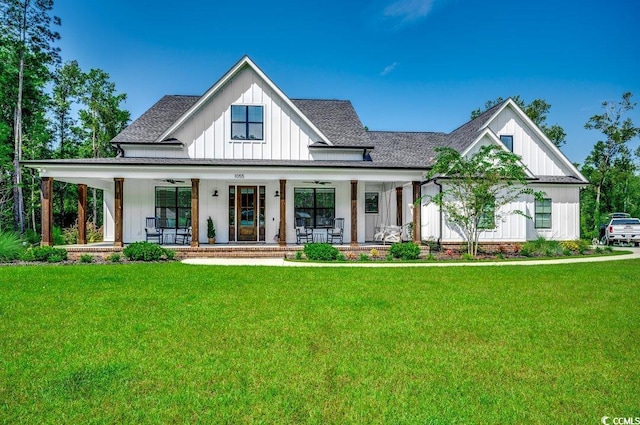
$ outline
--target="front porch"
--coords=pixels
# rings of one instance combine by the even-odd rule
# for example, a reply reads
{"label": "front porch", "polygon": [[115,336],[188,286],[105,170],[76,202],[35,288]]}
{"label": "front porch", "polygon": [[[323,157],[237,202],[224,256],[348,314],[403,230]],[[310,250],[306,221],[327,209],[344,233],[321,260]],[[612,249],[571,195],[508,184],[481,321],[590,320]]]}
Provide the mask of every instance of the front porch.
{"label": "front porch", "polygon": [[[78,185],[78,206],[79,244],[87,242],[84,230],[87,217],[87,190],[93,187],[104,191],[104,240],[116,251],[126,244],[147,239],[145,229],[145,219],[156,216],[165,236],[164,244],[173,242],[171,236],[188,226],[192,227],[191,248],[222,250],[232,248],[236,244],[245,249],[248,242],[271,251],[280,245],[280,251],[275,256],[284,255],[296,241],[296,228],[300,219],[304,219],[304,226],[325,231],[334,223],[334,219],[341,219],[343,224],[342,241],[352,247],[371,242],[382,225],[412,226],[414,241],[420,241],[421,214],[413,214],[413,206],[421,195],[421,186],[414,171],[360,172],[356,180],[352,174],[341,176],[338,169],[329,177],[326,170],[298,170],[287,179],[275,178],[273,169],[251,175],[247,172],[234,175],[235,179],[220,179],[227,172],[207,170],[206,178],[184,177],[186,170],[172,173],[165,171],[164,176],[147,172],[143,177],[133,171],[126,177],[72,177],[57,175],[58,180]],[[42,176],[42,243],[52,245],[52,192],[53,176]],[[207,246],[207,221],[211,216],[216,228],[216,241],[227,248]],[[179,252],[185,251],[185,246],[175,246]]]}

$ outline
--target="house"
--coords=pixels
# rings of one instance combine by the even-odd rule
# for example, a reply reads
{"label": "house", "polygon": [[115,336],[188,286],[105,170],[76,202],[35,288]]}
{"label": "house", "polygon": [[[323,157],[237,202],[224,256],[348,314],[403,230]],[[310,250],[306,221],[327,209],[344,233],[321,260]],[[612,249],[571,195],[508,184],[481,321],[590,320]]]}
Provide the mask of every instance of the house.
{"label": "house", "polygon": [[533,220],[512,216],[495,228],[482,231],[481,242],[520,242],[540,237],[566,240],[579,238],[579,188],[588,183],[572,163],[556,148],[510,98],[450,133],[366,131],[350,101],[290,99],[246,55],[201,96],[165,96],[111,141],[118,151],[116,158],[23,161],[24,166],[37,169],[42,180],[43,208],[42,220],[43,244],[51,244],[52,183],[54,179],[79,185],[79,223],[86,223],[86,188],[91,187],[104,190],[104,238],[117,246],[145,239],[146,217],[160,217],[167,236],[190,223],[193,230],[192,247],[207,242],[205,221],[210,215],[217,226],[217,243],[291,244],[296,242],[295,221],[302,218],[308,227],[320,229],[331,225],[334,218],[344,218],[344,242],[354,245],[374,240],[379,226],[413,224],[413,239],[417,241],[430,239],[445,243],[462,241],[462,237],[428,199],[441,183],[425,180],[437,146],[450,146],[469,154],[483,144],[497,144],[518,154],[530,174],[532,187],[547,193],[543,202],[528,198],[519,199],[518,208],[528,212]]}

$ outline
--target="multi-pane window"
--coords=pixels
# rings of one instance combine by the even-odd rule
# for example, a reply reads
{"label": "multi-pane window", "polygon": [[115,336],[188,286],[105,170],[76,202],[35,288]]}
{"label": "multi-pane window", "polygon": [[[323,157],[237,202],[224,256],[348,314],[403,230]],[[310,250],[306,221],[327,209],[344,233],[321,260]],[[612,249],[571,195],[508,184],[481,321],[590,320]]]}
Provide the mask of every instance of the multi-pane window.
{"label": "multi-pane window", "polygon": [[335,189],[331,188],[295,188],[294,193],[294,206],[296,219],[301,218],[305,218],[305,226],[310,227],[332,227],[335,216]]}
{"label": "multi-pane window", "polygon": [[379,193],[375,192],[366,192],[365,195],[365,213],[378,213],[379,211]]}
{"label": "multi-pane window", "polygon": [[188,226],[191,218],[191,187],[155,187],[155,214],[160,220],[160,226],[164,228],[183,228]]}
{"label": "multi-pane window", "polygon": [[513,152],[513,136],[511,135],[500,135],[500,139],[505,146],[509,149],[509,151]]}
{"label": "multi-pane window", "polygon": [[479,229],[495,229],[495,200],[486,204],[484,208],[479,217],[478,226]]}
{"label": "multi-pane window", "polygon": [[551,228],[552,210],[552,200],[549,198],[543,198],[545,199],[535,201],[535,207],[534,218],[535,228],[540,229],[546,229]]}
{"label": "multi-pane window", "polygon": [[263,140],[263,131],[264,125],[263,106],[231,105],[231,138],[234,140]]}

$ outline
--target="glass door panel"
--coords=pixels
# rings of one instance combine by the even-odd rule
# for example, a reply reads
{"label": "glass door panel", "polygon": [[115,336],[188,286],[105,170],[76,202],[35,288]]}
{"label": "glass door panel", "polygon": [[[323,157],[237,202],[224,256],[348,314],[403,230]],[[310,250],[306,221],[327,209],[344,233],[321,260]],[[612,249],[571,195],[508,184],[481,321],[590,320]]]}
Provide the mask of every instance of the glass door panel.
{"label": "glass door panel", "polygon": [[245,187],[239,186],[237,200],[238,203],[237,210],[238,241],[257,241],[258,232],[257,231],[258,216],[257,211],[257,187],[253,186],[249,187]]}

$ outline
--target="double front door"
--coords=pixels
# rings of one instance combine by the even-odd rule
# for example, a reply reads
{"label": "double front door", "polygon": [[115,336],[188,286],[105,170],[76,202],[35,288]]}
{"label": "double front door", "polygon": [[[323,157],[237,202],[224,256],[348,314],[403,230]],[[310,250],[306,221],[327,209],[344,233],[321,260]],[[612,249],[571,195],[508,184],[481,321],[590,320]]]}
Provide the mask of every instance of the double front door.
{"label": "double front door", "polygon": [[229,191],[229,229],[230,241],[247,242],[256,242],[265,240],[265,224],[264,220],[265,214],[265,186],[230,186]]}

